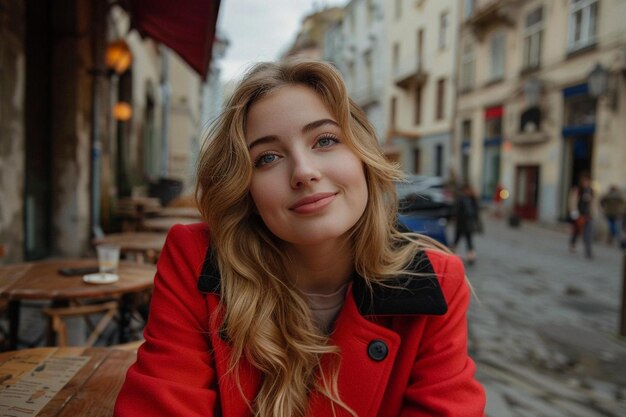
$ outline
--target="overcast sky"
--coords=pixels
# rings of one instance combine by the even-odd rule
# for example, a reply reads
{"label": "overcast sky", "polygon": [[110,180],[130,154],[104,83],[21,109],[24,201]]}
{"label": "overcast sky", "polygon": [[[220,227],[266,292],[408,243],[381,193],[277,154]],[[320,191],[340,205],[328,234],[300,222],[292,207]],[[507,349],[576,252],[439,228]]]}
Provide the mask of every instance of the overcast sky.
{"label": "overcast sky", "polygon": [[321,6],[344,6],[348,0],[222,0],[218,17],[218,26],[230,43],[224,59],[219,62],[222,69],[222,80],[227,81],[239,76],[253,63],[259,61],[272,61],[293,42],[300,26],[303,17],[315,10],[319,10]]}

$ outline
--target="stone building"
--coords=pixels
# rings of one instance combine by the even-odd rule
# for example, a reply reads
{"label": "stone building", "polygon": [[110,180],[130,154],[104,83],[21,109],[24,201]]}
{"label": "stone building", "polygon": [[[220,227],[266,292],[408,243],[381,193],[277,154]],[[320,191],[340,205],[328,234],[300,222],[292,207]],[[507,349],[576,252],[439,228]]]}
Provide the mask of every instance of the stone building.
{"label": "stone building", "polygon": [[390,157],[397,159],[406,172],[448,177],[449,173],[449,156],[453,147],[452,138],[456,91],[455,78],[455,63],[457,47],[458,0],[418,1],[408,1],[396,0],[384,2],[385,25],[387,33],[385,51],[386,75],[385,104],[387,123],[386,141]]}
{"label": "stone building", "polygon": [[343,18],[333,25],[327,31],[323,58],[327,61],[334,63],[342,73],[351,97],[366,113],[370,121],[376,129],[379,141],[383,144],[387,129],[383,101],[386,78],[384,72],[386,68],[384,59],[386,44],[385,38],[386,34],[384,23],[384,0],[351,0],[344,8]]}
{"label": "stone building", "polygon": [[315,11],[303,18],[300,29],[294,41],[282,55],[283,59],[289,57],[298,56],[313,59],[321,59],[324,55],[326,35],[328,29],[337,23],[341,18],[343,14],[343,9],[339,7],[332,7]]}
{"label": "stone building", "polygon": [[[176,14],[161,14],[153,8],[155,3],[138,0],[124,2],[128,9],[120,9],[119,2],[66,0],[0,0],[0,253],[5,253],[0,262],[12,262],[52,256],[80,256],[89,251],[94,227],[108,227],[115,198],[129,193],[132,187],[155,175],[172,175],[187,171],[178,165],[179,150],[173,137],[182,138],[189,143],[197,133],[200,79],[207,72],[219,1],[198,0],[195,18],[190,17],[190,11],[178,6]],[[180,27],[181,19],[184,48],[149,23],[161,21],[161,27]],[[164,78],[164,57],[168,54],[161,43],[166,44],[182,56],[187,64],[174,57],[169,76]],[[116,67],[121,56],[127,68]]]}
{"label": "stone building", "polygon": [[567,213],[567,192],[583,173],[590,174],[598,195],[612,184],[624,186],[626,182],[626,143],[623,132],[626,128],[626,28],[619,18],[626,13],[626,4],[618,0],[534,0],[530,1],[508,0],[460,0],[460,40],[458,56],[459,73],[457,79],[459,91],[455,121],[457,142],[453,157],[460,176],[474,185],[486,201],[492,198],[499,183],[512,193],[507,201],[508,209],[525,218],[548,222],[564,219]]}

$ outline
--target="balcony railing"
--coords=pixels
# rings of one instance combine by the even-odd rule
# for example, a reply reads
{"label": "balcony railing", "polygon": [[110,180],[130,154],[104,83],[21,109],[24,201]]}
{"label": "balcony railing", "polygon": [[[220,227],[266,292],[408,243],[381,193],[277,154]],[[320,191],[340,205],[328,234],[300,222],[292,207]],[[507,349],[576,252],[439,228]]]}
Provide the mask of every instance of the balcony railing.
{"label": "balcony railing", "polygon": [[400,88],[410,90],[415,88],[420,85],[422,85],[426,82],[428,74],[425,70],[423,64],[423,60],[417,59],[414,62],[398,66],[394,71],[394,76],[395,84]]}
{"label": "balcony railing", "polygon": [[350,92],[350,96],[360,107],[365,108],[374,104],[375,104],[381,100],[383,95],[382,93],[383,91],[382,85],[378,85],[376,84],[368,86],[367,84],[358,84],[354,90]]}
{"label": "balcony railing", "polygon": [[473,13],[466,19],[465,24],[473,30],[477,37],[482,38],[485,33],[492,27],[496,25],[503,24],[513,26],[516,18],[517,10],[522,3],[523,5],[523,0],[485,0],[478,3]]}

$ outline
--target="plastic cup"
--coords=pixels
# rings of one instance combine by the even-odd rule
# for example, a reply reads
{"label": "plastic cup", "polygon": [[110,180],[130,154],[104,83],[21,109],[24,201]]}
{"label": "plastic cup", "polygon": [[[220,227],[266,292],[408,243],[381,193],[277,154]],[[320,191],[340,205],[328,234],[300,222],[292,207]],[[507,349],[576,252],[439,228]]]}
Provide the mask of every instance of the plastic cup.
{"label": "plastic cup", "polygon": [[105,274],[103,273],[117,274],[120,256],[120,247],[113,245],[103,244],[96,247],[98,259],[99,268],[99,272]]}

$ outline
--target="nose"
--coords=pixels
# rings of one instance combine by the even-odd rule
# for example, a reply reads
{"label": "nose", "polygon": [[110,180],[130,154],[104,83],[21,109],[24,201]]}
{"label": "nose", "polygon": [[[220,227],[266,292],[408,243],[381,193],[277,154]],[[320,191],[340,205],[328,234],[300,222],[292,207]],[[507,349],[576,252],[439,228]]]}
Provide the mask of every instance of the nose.
{"label": "nose", "polygon": [[291,186],[296,189],[308,186],[313,182],[317,182],[321,177],[321,171],[311,156],[299,155],[293,158],[293,164],[291,178]]}

